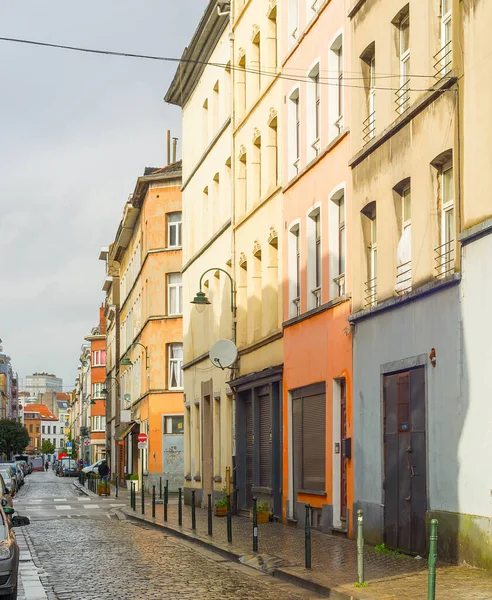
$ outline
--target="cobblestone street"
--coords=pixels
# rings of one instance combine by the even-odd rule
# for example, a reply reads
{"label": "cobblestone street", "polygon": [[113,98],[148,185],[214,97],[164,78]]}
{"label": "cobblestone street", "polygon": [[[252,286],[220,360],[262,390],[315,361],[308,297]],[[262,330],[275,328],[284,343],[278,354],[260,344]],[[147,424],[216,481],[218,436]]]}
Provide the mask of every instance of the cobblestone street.
{"label": "cobblestone street", "polygon": [[[72,480],[57,479],[50,473],[31,474],[16,502],[16,507],[22,506],[22,514],[33,514],[33,507],[40,508],[30,526],[17,530],[19,539],[24,535],[44,591],[25,578],[21,569],[19,599],[36,600],[43,598],[62,600],[144,599],[257,600],[303,600],[317,596],[276,580],[250,568],[230,562],[210,552],[163,534],[146,525],[120,519],[117,515],[118,508],[106,505],[108,513],[96,510],[78,518],[69,518],[68,509],[60,511],[59,517],[47,515],[48,519],[43,519],[45,505],[51,500],[64,498],[72,504],[79,502]],[[30,577],[35,575],[33,566],[30,566]]]}

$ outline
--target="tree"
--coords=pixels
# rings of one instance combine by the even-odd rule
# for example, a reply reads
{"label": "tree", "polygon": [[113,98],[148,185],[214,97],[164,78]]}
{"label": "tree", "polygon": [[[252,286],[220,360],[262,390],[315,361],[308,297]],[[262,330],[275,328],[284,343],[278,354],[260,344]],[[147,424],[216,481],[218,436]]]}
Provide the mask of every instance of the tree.
{"label": "tree", "polygon": [[41,452],[44,454],[53,454],[55,450],[55,445],[49,440],[47,439],[42,442],[41,448]]}
{"label": "tree", "polygon": [[22,454],[27,446],[29,445],[30,439],[28,431],[22,424],[10,419],[0,419],[0,452],[10,458],[13,453]]}

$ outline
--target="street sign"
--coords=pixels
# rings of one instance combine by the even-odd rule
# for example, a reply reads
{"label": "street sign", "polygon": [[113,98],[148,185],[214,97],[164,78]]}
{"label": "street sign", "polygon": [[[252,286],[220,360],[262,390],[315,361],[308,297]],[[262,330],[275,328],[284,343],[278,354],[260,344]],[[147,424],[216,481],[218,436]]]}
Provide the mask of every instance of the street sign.
{"label": "street sign", "polygon": [[139,442],[138,445],[138,449],[144,450],[147,449],[148,445],[148,443],[146,442]]}
{"label": "street sign", "polygon": [[67,451],[71,451],[72,449],[72,442],[67,442],[66,445]]}
{"label": "street sign", "polygon": [[141,443],[146,443],[148,439],[148,438],[147,434],[143,433],[139,433],[138,438],[138,442]]}
{"label": "street sign", "polygon": [[91,440],[88,439],[84,440],[84,442],[85,446],[89,446],[90,445],[90,441]]}

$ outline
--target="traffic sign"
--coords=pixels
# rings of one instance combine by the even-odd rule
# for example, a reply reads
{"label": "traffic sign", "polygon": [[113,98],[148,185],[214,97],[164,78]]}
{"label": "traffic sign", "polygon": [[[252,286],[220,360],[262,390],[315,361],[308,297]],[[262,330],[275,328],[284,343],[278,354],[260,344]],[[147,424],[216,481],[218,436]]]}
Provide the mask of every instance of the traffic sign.
{"label": "traffic sign", "polygon": [[146,442],[139,442],[138,445],[138,449],[144,450],[147,449],[148,445],[148,443]]}
{"label": "traffic sign", "polygon": [[143,433],[139,433],[138,438],[138,442],[141,443],[145,443],[148,441],[148,437],[147,434]]}
{"label": "traffic sign", "polygon": [[91,440],[88,439],[84,440],[84,442],[85,446],[89,446],[90,445],[90,441]]}
{"label": "traffic sign", "polygon": [[67,449],[71,449],[72,447],[72,442],[67,442],[66,445]]}

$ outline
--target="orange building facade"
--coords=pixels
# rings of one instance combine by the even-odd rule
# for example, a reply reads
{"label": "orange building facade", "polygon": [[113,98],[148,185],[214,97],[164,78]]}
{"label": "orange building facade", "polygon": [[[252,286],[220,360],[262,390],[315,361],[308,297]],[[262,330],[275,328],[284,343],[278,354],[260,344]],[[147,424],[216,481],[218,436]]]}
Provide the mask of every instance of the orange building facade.
{"label": "orange building facade", "polygon": [[[311,525],[326,533],[341,532],[350,537],[353,529],[352,393],[352,334],[347,318],[350,314],[350,264],[347,257],[350,247],[350,233],[345,226],[349,216],[351,189],[348,162],[350,155],[348,122],[349,108],[343,93],[343,66],[347,59],[343,31],[345,15],[343,2],[324,3],[318,11],[311,14],[308,3],[300,2],[299,14],[283,21],[284,67],[288,72],[305,73],[305,81],[284,81],[285,107],[283,117],[283,136],[286,141],[285,168],[287,183],[284,187],[283,293],[284,335],[282,482],[283,497],[282,520],[303,526],[305,521],[305,502],[311,505]],[[328,71],[332,85],[325,85]],[[290,31],[293,21],[297,26]]]}

